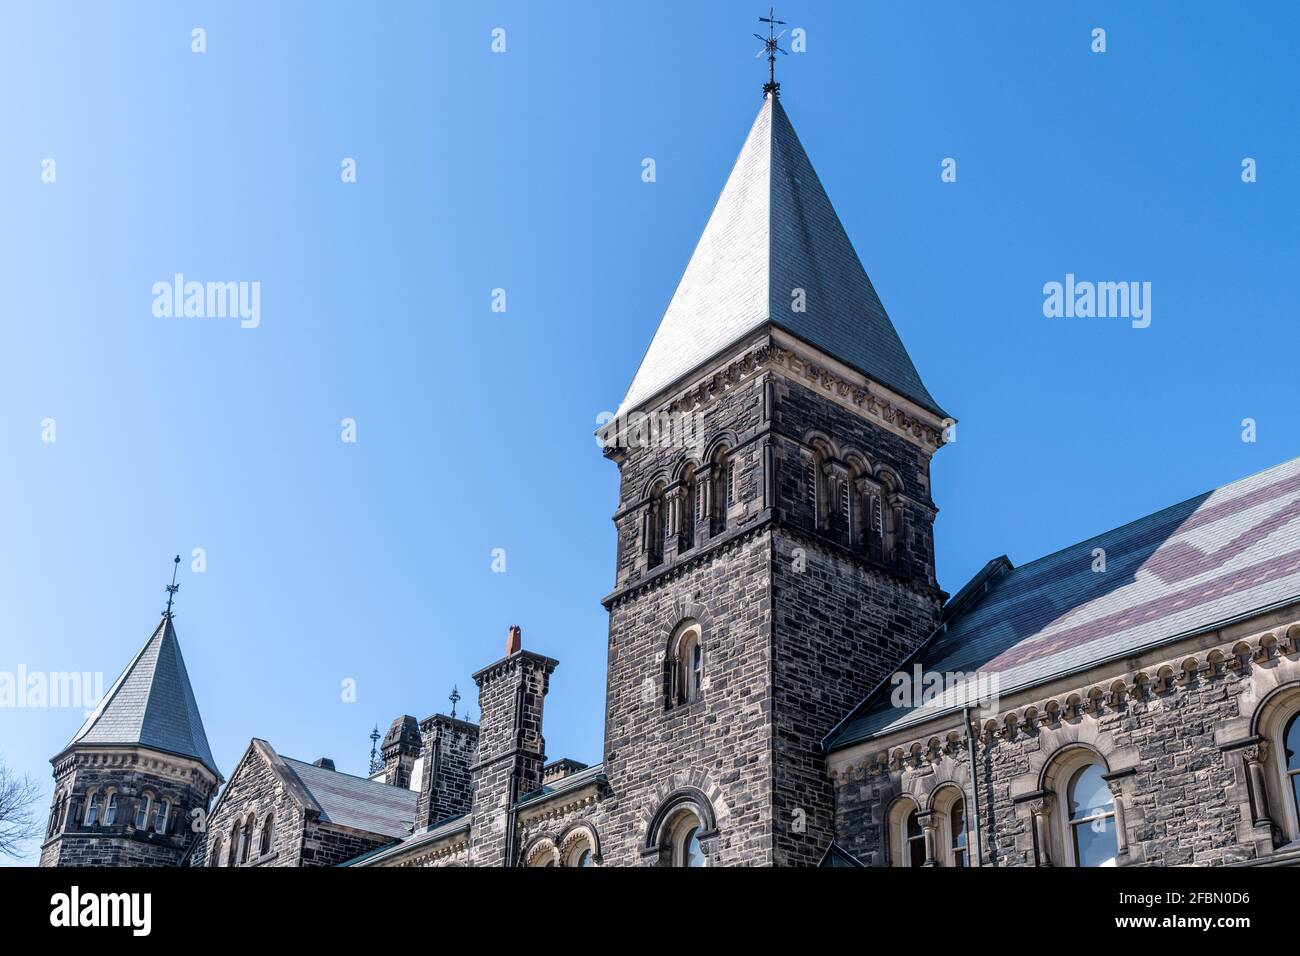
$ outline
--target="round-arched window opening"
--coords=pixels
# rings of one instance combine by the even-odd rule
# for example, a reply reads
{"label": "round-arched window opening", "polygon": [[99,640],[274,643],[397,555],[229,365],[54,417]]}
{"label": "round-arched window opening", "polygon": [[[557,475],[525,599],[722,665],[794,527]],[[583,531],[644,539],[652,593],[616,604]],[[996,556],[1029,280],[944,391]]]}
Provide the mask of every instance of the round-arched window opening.
{"label": "round-arched window opening", "polygon": [[1300,712],[1292,717],[1283,734],[1285,753],[1285,763],[1284,772],[1290,785],[1290,796],[1297,814],[1300,815]]}
{"label": "round-arched window opening", "polygon": [[1113,796],[1103,776],[1103,768],[1094,762],[1078,770],[1069,785],[1069,823],[1076,865],[1082,867],[1110,867],[1116,865],[1117,845]]}
{"label": "round-arched window opening", "polygon": [[672,867],[708,867],[708,862],[700,841],[702,829],[699,819],[692,812],[683,813],[671,832]]}
{"label": "round-arched window opening", "polygon": [[919,821],[919,811],[913,810],[908,815],[906,822],[906,839],[908,858],[908,865],[912,867],[922,867],[926,860],[926,852],[924,831]]}
{"label": "round-arched window opening", "polygon": [[564,862],[564,867],[590,867],[594,865],[594,857],[592,841],[584,835],[574,837],[569,840],[565,841]]}
{"label": "round-arched window opening", "polygon": [[953,805],[950,811],[950,834],[952,863],[954,867],[964,868],[969,866],[967,836],[965,823],[964,800],[959,798]]}

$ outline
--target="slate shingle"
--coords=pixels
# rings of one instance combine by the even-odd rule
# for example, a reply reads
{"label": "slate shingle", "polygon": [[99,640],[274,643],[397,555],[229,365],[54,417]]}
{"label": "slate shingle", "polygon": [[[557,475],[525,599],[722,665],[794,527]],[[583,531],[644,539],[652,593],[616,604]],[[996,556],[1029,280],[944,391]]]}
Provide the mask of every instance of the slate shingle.
{"label": "slate shingle", "polygon": [[157,628],[87,719],[69,745],[140,745],[198,760],[220,777],[211,753],[170,615],[164,615]]}
{"label": "slate shingle", "polygon": [[[1300,597],[1300,461],[1298,457],[994,577],[986,594],[949,618],[946,629],[925,647],[918,661],[924,672],[996,675],[1002,695],[1113,659],[1138,653],[1181,635],[1211,628]],[[830,750],[921,722],[961,703],[956,689],[918,708],[893,707],[888,692],[863,702],[826,740]],[[1098,550],[1104,553],[1105,571],[1094,571]]]}
{"label": "slate shingle", "polygon": [[[763,104],[619,411],[629,412],[751,332],[770,321],[937,414],[943,413],[921,380],[858,257],[779,100],[768,95]],[[805,290],[806,311],[793,311],[793,289]]]}

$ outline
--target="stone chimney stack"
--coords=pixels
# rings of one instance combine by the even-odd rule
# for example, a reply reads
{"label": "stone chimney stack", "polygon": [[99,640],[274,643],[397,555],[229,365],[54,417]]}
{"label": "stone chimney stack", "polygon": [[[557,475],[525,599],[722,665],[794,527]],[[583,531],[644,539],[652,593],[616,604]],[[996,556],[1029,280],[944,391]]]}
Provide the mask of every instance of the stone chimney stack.
{"label": "stone chimney stack", "polygon": [[390,785],[406,788],[410,786],[415,762],[421,751],[421,734],[417,720],[413,716],[405,715],[395,719],[383,739],[381,751],[384,767],[384,782]]}
{"label": "stone chimney stack", "polygon": [[417,830],[435,825],[452,816],[469,812],[473,806],[474,782],[472,769],[479,736],[479,726],[444,714],[435,714],[420,723],[424,746],[420,792],[417,804],[415,826]]}
{"label": "stone chimney stack", "polygon": [[474,786],[472,864],[479,866],[513,866],[516,862],[515,828],[513,806],[521,797],[542,787],[546,747],[542,733],[543,702],[557,661],[522,649],[520,628],[510,627],[506,657],[472,675],[479,689],[480,726],[473,770]]}

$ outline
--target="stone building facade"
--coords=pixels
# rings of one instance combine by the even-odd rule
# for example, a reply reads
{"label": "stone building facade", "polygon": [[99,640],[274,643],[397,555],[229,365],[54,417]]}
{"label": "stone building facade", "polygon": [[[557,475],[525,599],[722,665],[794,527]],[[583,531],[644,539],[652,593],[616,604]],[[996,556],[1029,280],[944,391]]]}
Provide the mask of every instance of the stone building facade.
{"label": "stone building facade", "polygon": [[397,717],[383,740],[382,763],[368,779],[278,755],[267,741],[253,740],[194,839],[170,832],[170,856],[129,856],[139,834],[85,833],[85,790],[114,784],[130,794],[159,783],[131,773],[189,773],[191,790],[169,789],[179,807],[206,806],[218,782],[194,707],[188,743],[120,731],[123,720],[97,721],[54,760],[60,786],[43,863],[61,863],[93,853],[108,864],[431,866],[1003,866],[1277,864],[1300,858],[1300,461],[1284,464],[1019,568],[997,557],[951,598],[936,581],[932,460],[954,424],[921,381],[773,89],[769,91],[622,406],[598,434],[619,475],[614,584],[610,592],[604,749],[598,764],[547,759],[543,709],[557,661],[524,646],[519,628],[509,630],[504,657],[477,672],[479,723],[441,714]]}

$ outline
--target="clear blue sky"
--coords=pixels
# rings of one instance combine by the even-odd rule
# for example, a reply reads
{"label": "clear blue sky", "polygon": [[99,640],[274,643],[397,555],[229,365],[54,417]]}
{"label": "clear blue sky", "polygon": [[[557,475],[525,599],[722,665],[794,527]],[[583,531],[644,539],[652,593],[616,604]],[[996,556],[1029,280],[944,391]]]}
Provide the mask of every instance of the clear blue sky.
{"label": "clear blue sky", "polygon": [[[591,437],[598,413],[617,407],[760,103],[759,3],[276,4],[245,3],[9,4],[0,16],[0,191],[4,343],[0,353],[0,671],[103,671],[109,683],[156,625],[174,553],[185,555],[176,624],[214,753],[227,774],[253,735],[295,758],[333,757],[341,770],[364,772],[371,725],[442,709],[455,682],[477,716],[470,673],[503,654],[507,625],[522,624],[526,646],[560,659],[545,714],[549,755],[600,759],[607,634],[601,599],[613,582],[616,472]],[[783,7],[778,14],[807,33],[807,52],[782,58],[783,101],[909,351],[934,395],[961,423],[934,466],[940,584],[953,592],[992,555],[1025,561],[1300,453],[1300,393],[1295,380],[1299,14],[1296,5],[820,3]],[[193,279],[261,282],[261,324],[154,317],[152,286],[180,272]],[[1042,286],[1065,277],[1152,282],[1152,322],[1044,318]],[[82,722],[79,710],[0,710],[0,754],[49,788],[49,761]],[[207,573],[188,573],[194,547],[207,549]],[[958,160],[958,182],[939,182],[944,157]],[[1258,160],[1258,183],[1241,182],[1242,158]],[[1091,29],[1107,29],[1107,53],[1090,52]],[[356,158],[358,183],[339,181],[343,158]],[[357,443],[340,441],[342,418],[357,420]],[[505,28],[507,53],[490,52],[492,28]],[[193,27],[206,29],[207,53],[191,53]],[[358,702],[340,702],[343,679],[357,680]],[[642,158],[656,159],[657,183],[641,182]],[[507,313],[489,309],[495,287],[507,289]],[[1258,441],[1240,440],[1244,417],[1257,419]],[[491,572],[496,547],[507,549],[507,573]],[[56,160],[56,183],[41,182],[43,159]],[[56,443],[41,442],[44,418],[56,420]]]}

